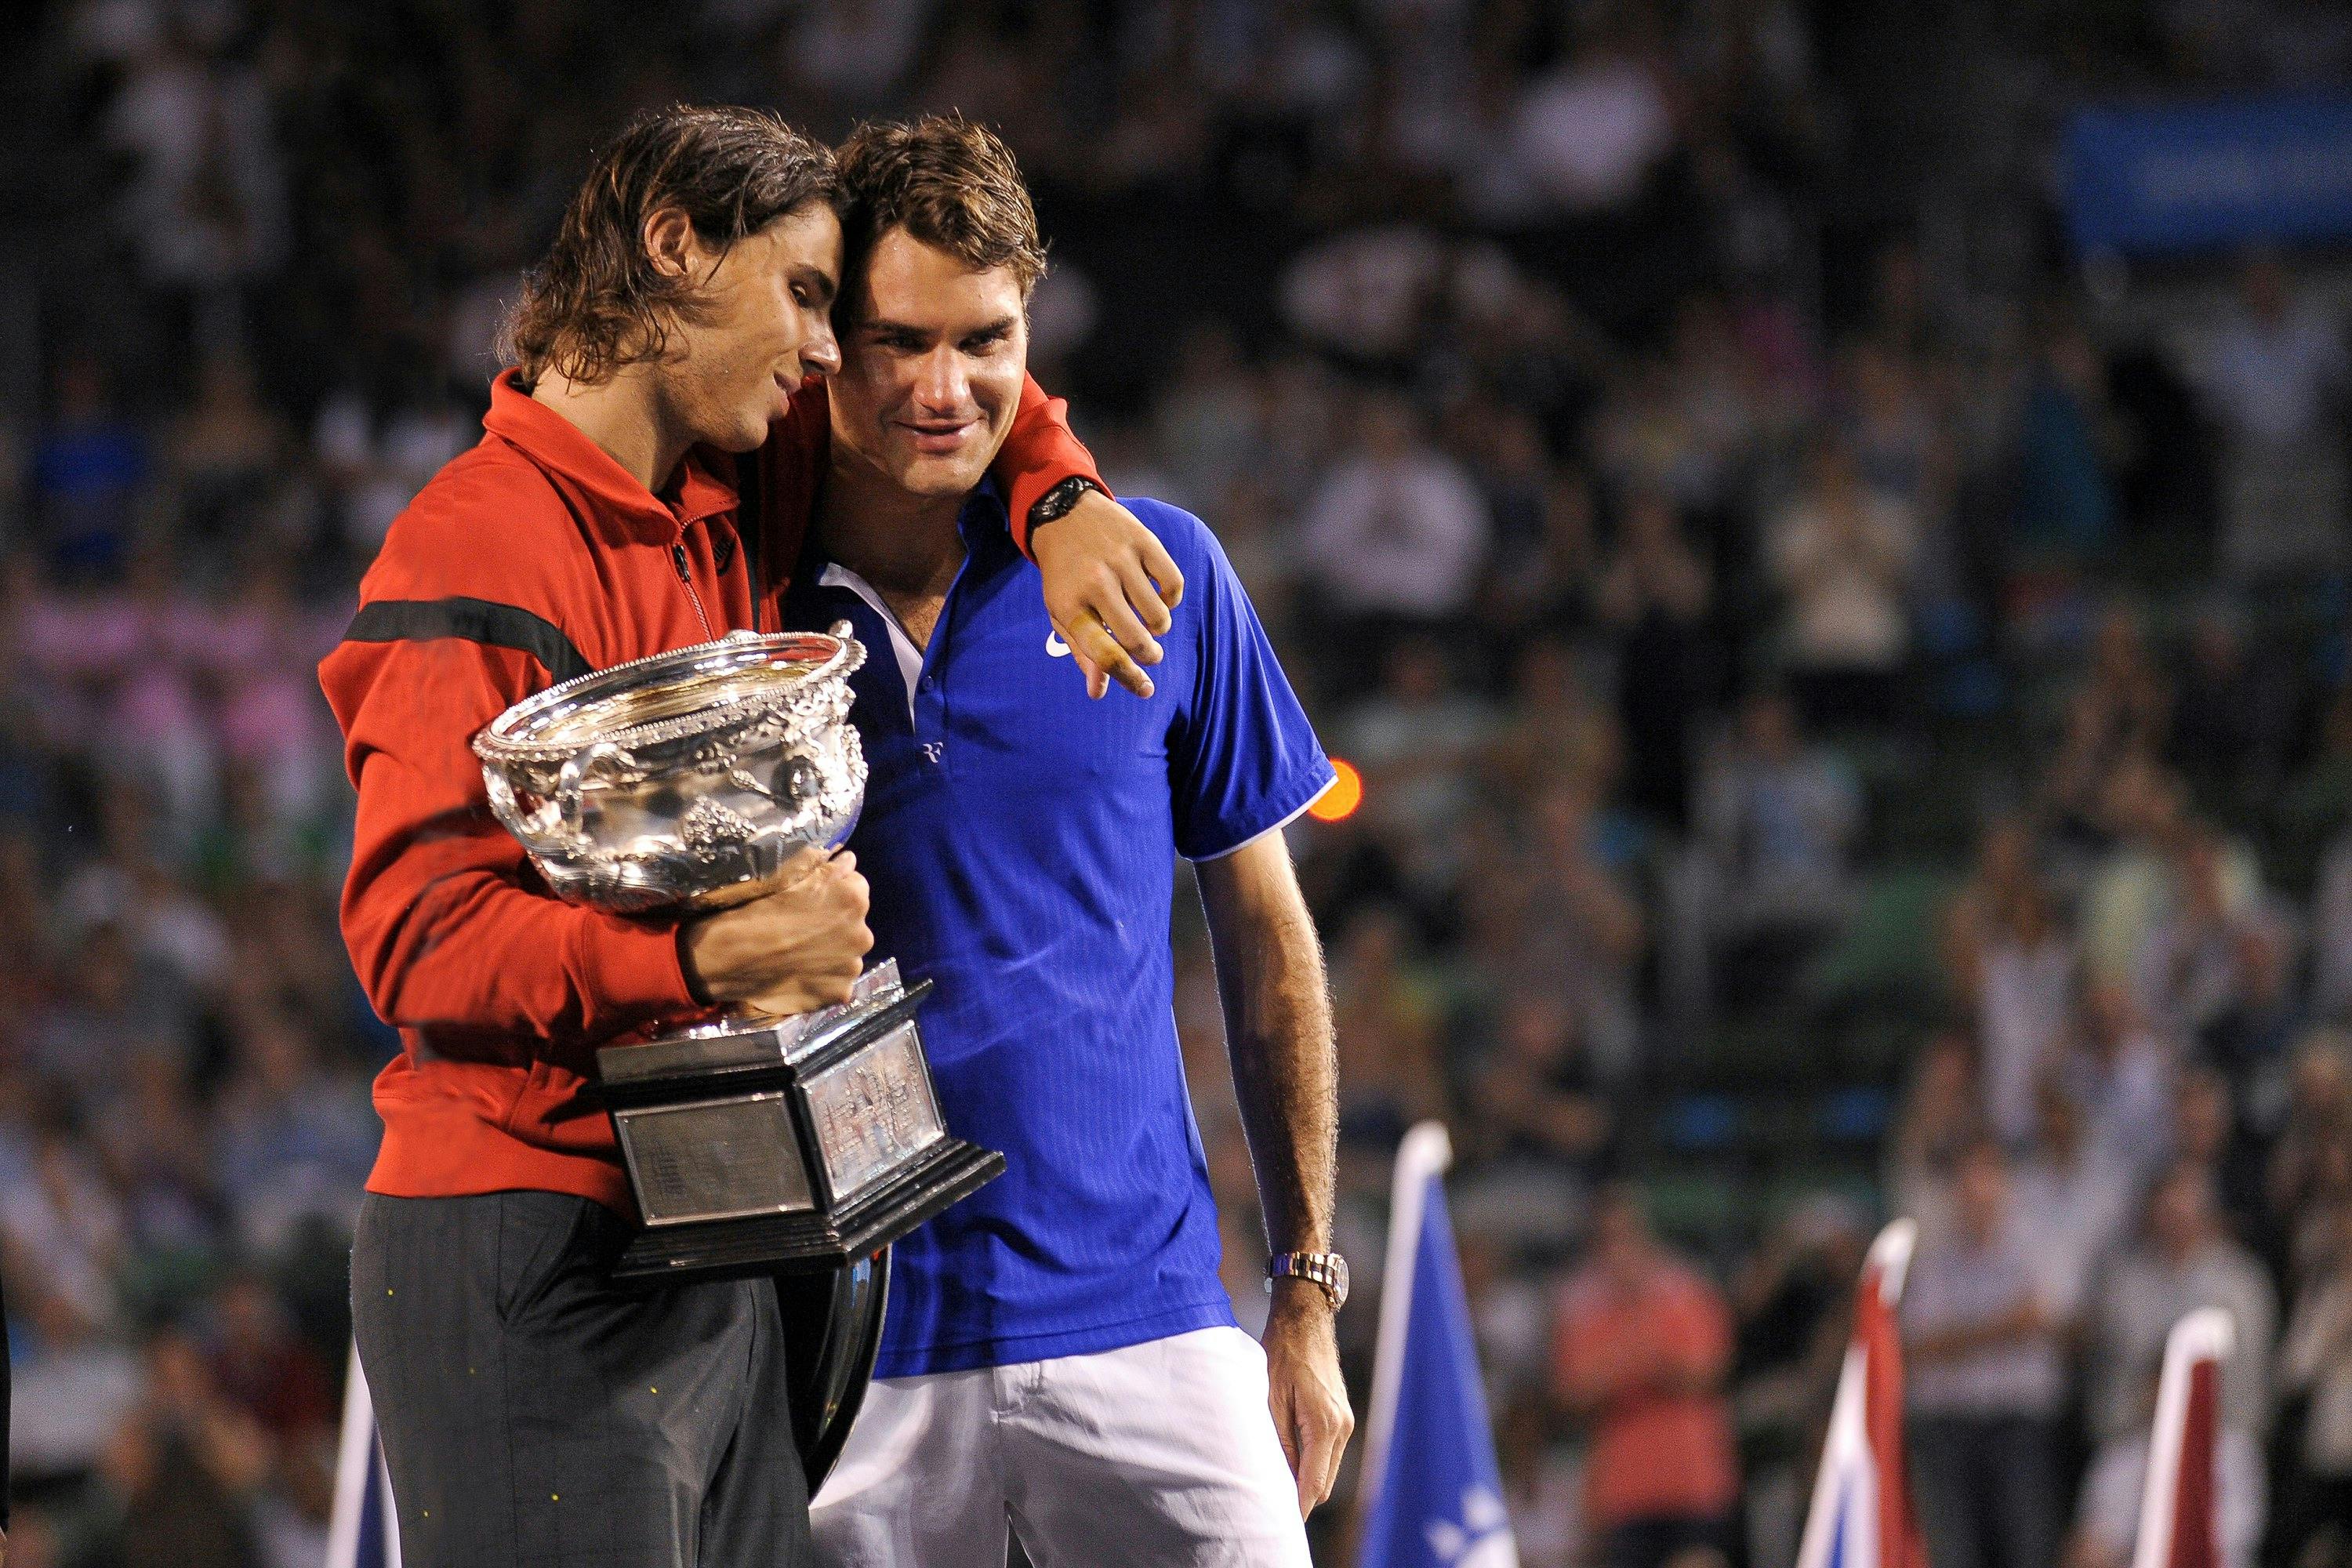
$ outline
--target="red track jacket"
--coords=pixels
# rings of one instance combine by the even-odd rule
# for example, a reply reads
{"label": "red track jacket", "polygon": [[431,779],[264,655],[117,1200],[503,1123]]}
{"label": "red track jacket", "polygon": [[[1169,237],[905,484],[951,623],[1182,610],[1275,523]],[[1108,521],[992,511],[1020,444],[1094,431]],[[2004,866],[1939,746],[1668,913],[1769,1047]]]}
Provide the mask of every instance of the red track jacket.
{"label": "red track jacket", "polygon": [[[347,770],[358,792],[354,852],[341,902],[341,928],[359,976],[378,1013],[401,1030],[404,1049],[378,1077],[373,1097],[386,1131],[368,1189],[397,1196],[461,1195],[514,1189],[562,1191],[629,1211],[626,1183],[593,1080],[594,1049],[633,1032],[698,1015],[677,954],[675,919],[618,917],[557,900],[491,813],[470,738],[509,705],[561,679],[720,637],[751,624],[753,590],[738,535],[734,459],[697,449],[672,500],[656,498],[566,419],[521,393],[511,371],[497,379],[481,443],[444,468],[395,521],[361,587],[361,607],[344,640],[320,665],[320,681],[345,736]],[[810,384],[759,455],[767,625],[798,549],[825,454],[828,415],[822,383]],[[1016,521],[1060,478],[1097,474],[1054,401],[1030,381],[997,468]]]}

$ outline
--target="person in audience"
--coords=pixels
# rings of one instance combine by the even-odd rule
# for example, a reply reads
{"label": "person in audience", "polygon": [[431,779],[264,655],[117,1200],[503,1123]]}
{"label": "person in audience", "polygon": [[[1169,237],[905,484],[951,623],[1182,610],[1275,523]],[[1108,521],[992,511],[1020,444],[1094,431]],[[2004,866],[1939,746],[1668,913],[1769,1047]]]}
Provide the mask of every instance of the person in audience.
{"label": "person in audience", "polygon": [[2211,1173],[2222,1221],[2232,1238],[2263,1255],[2271,1252],[2263,1163],[2242,1133],[2228,1081],[2220,1071],[2202,1063],[2191,1063],[2180,1069],[2172,1085],[2172,1159],[2201,1167]]}
{"label": "person in audience", "polygon": [[[2135,753],[2121,760],[2106,777],[2101,798],[2101,826],[2110,846],[2093,868],[2084,889],[2078,921],[2085,963],[2094,978],[2129,986],[2137,984],[2156,931],[2182,901],[2181,870],[2198,868],[2182,855],[2185,845],[2198,831],[2179,780],[2145,754]],[[2242,847],[2223,842],[2209,866],[2221,911],[2232,915],[2252,904],[2260,890],[2258,872]]]}
{"label": "person in audience", "polygon": [[2299,971],[2300,942],[2287,914],[2269,900],[2258,917],[2236,923],[2231,932],[2227,986],[2198,1030],[2193,1045],[2227,1079],[2233,1097],[2242,1101],[2274,1099],[2272,1089],[2295,1042],[2306,1029],[2311,1014]]}
{"label": "person in audience", "polygon": [[1917,520],[1905,501],[1865,481],[1842,437],[1823,432],[1814,441],[1802,487],[1772,522],[1768,540],[1774,578],[1787,600],[1786,638],[1791,680],[1811,724],[1825,729],[1884,727],[1897,710],[1895,681],[1912,647],[1906,604],[1918,551]]}
{"label": "person in audience", "polygon": [[2063,1083],[2083,1107],[2091,1141],[2103,1155],[2140,1177],[2150,1175],[2171,1150],[2170,1082],[2172,1078],[2171,1054],[2147,1026],[2123,984],[2088,976],[2080,984],[2074,1029],[2056,1065]]}
{"label": "person in audience", "polygon": [[1719,1290],[1656,1239],[1635,1189],[1621,1186],[1605,1193],[1595,1205],[1587,1261],[1563,1283],[1557,1306],[1553,1380],[1555,1397],[1585,1426],[1588,1436],[1585,1518],[1605,1568],[1662,1568],[1668,1563],[1729,1562],[1738,1478],[1726,1383],[1732,1351],[1730,1313]]}
{"label": "person in audience", "polygon": [[1511,998],[1505,1005],[1494,1045],[1473,1076],[1467,1105],[1475,1116],[1469,1131],[1481,1151],[1491,1155],[1516,1156],[1559,1164],[1589,1179],[1598,1173],[1613,1134],[1612,1112],[1578,1035],[1579,1015],[1556,994],[1532,991]]}
{"label": "person in audience", "polygon": [[2102,1450],[2147,1432],[2154,1381],[2170,1329],[2187,1313],[2206,1307],[2224,1308],[2233,1318],[2237,1346],[2223,1369],[2221,1415],[2224,1426],[2260,1441],[2268,1430],[2271,1401],[2271,1360],[2276,1318],[2275,1291],[2251,1254],[2226,1233],[2210,1170],[2184,1162],[2170,1168],[2150,1187],[2138,1241],[2111,1262],[2095,1293],[2089,1321],[2090,1379],[2086,1409],[2092,1431]]}
{"label": "person in audience", "polygon": [[1982,1048],[1985,1109],[1992,1131],[2012,1148],[2023,1145],[2034,1127],[2036,1086],[2071,1033],[2074,1014],[2075,954],[2070,934],[2060,923],[2053,894],[2037,861],[2038,847],[2030,826],[2021,818],[2008,817],[1992,824],[1980,839],[1976,869],[1945,911],[1944,959],[1956,993],[1972,1007]]}
{"label": "person in audience", "polygon": [[2129,602],[2110,605],[2098,615],[2085,667],[2063,707],[2063,731],[2058,750],[2040,785],[2052,816],[2063,834],[2088,846],[2104,847],[2143,832],[2147,812],[2173,804],[2147,793],[2163,780],[2149,775],[2169,726],[2172,699],[2169,686],[2150,652],[2138,608]]}
{"label": "person in audience", "polygon": [[1432,629],[1469,606],[1488,545],[1491,524],[1486,500],[1462,467],[1428,442],[1413,406],[1399,395],[1370,392],[1361,399],[1358,450],[1332,468],[1307,505],[1298,542],[1311,580],[1324,595],[1348,647],[1375,647],[1381,635],[1406,626]]}
{"label": "person in audience", "polygon": [[114,377],[104,362],[85,349],[63,355],[55,375],[50,417],[31,452],[25,499],[47,555],[60,581],[79,584],[113,580],[123,570],[157,465],[151,437],[116,403]]}
{"label": "person in audience", "polygon": [[1746,1538],[1750,1563],[1790,1564],[1796,1555],[1820,1434],[1828,1417],[1850,1336],[1853,1295],[1870,1238],[1864,1215],[1850,1201],[1834,1194],[1811,1194],[1777,1220],[1731,1278],[1730,1299],[1736,1320],[1734,1399],[1742,1459]]}
{"label": "person in audience", "polygon": [[1561,994],[1581,1016],[1580,1027],[1597,1072],[1614,1084],[1633,1069],[1639,1040],[1637,964],[1650,943],[1649,916],[1629,879],[1612,858],[1590,781],[1562,781],[1538,795],[1529,811],[1526,900],[1516,912],[1517,938],[1505,960],[1508,973]]}
{"label": "person in audience", "polygon": [[[2346,1523],[2352,1519],[2352,1180],[2327,1199],[2314,1202],[2313,1246],[2300,1262],[2300,1279],[2280,1347],[2279,1380],[2282,1395],[2303,1405],[2302,1428],[2289,1438],[2295,1461],[2291,1489],[2282,1500],[2282,1545],[2298,1565],[2342,1560],[2352,1544]],[[2352,1149],[2347,1149],[2344,1161],[2352,1166]]]}
{"label": "person in audience", "polygon": [[2063,1508],[2059,1481],[2060,1425],[2066,1392],[2058,1320],[2045,1301],[2033,1231],[2018,1222],[2007,1157],[1989,1138],[1973,1144],[1960,1158],[1955,1180],[1952,1225],[1919,1247],[1906,1279],[1902,1309],[1916,1492],[1930,1559],[1939,1568],[2050,1568],[2055,1560]]}
{"label": "person in audience", "polygon": [[2038,324],[2036,353],[2024,378],[2017,417],[2011,591],[2036,595],[2063,594],[2107,554],[2115,540],[2116,504],[2108,454],[2116,442],[2105,367],[2096,343],[2074,311],[2049,309]]}
{"label": "person in audience", "polygon": [[1952,1185],[1961,1154],[1985,1136],[1986,1124],[1977,1053],[1973,1041],[1962,1032],[1946,1031],[1927,1040],[1913,1067],[1904,1102],[1888,1137],[1885,1177],[1891,1212],[1916,1220],[1924,1237],[1939,1236],[1952,1222]]}
{"label": "person in audience", "polygon": [[2134,1173],[2090,1139],[2084,1110],[2053,1069],[2036,1079],[2034,1134],[2030,1150],[2012,1169],[2011,1211],[2036,1271],[2039,1297],[2052,1322],[2072,1340],[2082,1330],[2090,1304],[2090,1287],[2131,1226],[2137,1190]]}
{"label": "person in audience", "polygon": [[247,1568],[257,1553],[248,1506],[266,1480],[270,1462],[268,1443],[258,1424],[222,1398],[194,1341],[178,1329],[167,1329],[147,1346],[145,1396],[108,1444],[100,1469],[115,1510],[110,1559],[127,1568]]}
{"label": "person in audience", "polygon": [[2302,694],[2292,676],[2274,668],[2250,645],[2245,617],[2226,599],[2219,597],[2198,607],[2190,626],[2164,752],[2165,759],[2189,779],[2200,797],[2233,809],[2263,809],[2264,797],[2281,781]]}
{"label": "person in audience", "polygon": [[1768,690],[1751,696],[1738,713],[1731,736],[1701,782],[1696,824],[1704,878],[1696,906],[1727,964],[1727,986],[1751,991],[1794,969],[1805,954],[1833,931],[1852,898],[1852,852],[1862,824],[1862,800],[1853,776],[1832,751],[1808,743],[1795,703],[1782,692]]}
{"label": "person in audience", "polygon": [[1623,770],[1626,742],[1616,717],[1599,701],[1575,647],[1562,639],[1547,637],[1532,639],[1521,649],[1512,674],[1512,700],[1497,718],[1501,726],[1487,748],[1480,780],[1494,797],[1508,800],[1530,800],[1556,780],[1580,782],[1605,797],[1612,794]]}
{"label": "person in audience", "polygon": [[1426,974],[1413,958],[1412,932],[1402,912],[1388,906],[1365,909],[1336,934],[1329,974],[1339,1056],[1340,1134],[1342,1146],[1386,1156],[1411,1125],[1447,1112],[1448,1097],[1440,1047],[1441,1014]]}
{"label": "person in audience", "polygon": [[[113,1435],[137,1406],[144,1384],[141,1365],[120,1334],[114,1312],[87,1310],[65,1291],[48,1287],[29,1263],[11,1268],[9,1294],[21,1315],[11,1325],[13,1400],[10,1460],[18,1486],[58,1488],[84,1483],[99,1471]],[[12,1259],[36,1256],[12,1246]]]}
{"label": "person in audience", "polygon": [[2286,1110],[2274,1134],[2265,1180],[2272,1214],[2290,1220],[2309,1211],[2329,1190],[2335,1165],[2352,1131],[2352,1038],[2334,1028],[2313,1032],[2299,1047],[2289,1069]]}
{"label": "person in audience", "polygon": [[2262,251],[2247,257],[2239,271],[2237,309],[2189,364],[2190,375],[2221,437],[2222,507],[2219,562],[2231,584],[2251,589],[2278,584],[2299,574],[2340,569],[2345,563],[2346,456],[2336,423],[2352,374],[2340,324],[2324,305],[2299,294],[2290,272],[2277,255]]}
{"label": "person in audience", "polygon": [[1416,632],[1381,647],[1382,679],[1378,689],[1355,707],[1353,716],[1337,735],[1339,748],[1362,772],[1367,811],[1402,850],[1407,875],[1423,887],[1441,886],[1453,871],[1450,826],[1466,814],[1474,789],[1473,759],[1492,741],[1497,719],[1488,705],[1467,694],[1454,671],[1454,656],[1444,639]]}
{"label": "person in audience", "polygon": [[2247,1005],[2261,978],[2260,964],[2278,954],[2285,943],[2276,920],[2259,897],[2232,894],[2227,845],[2203,824],[2191,824],[2176,839],[2171,856],[2170,886],[2162,911],[2147,932],[2135,963],[2131,987],[2144,1012],[2161,1031],[2185,1042],[2200,1041]]}

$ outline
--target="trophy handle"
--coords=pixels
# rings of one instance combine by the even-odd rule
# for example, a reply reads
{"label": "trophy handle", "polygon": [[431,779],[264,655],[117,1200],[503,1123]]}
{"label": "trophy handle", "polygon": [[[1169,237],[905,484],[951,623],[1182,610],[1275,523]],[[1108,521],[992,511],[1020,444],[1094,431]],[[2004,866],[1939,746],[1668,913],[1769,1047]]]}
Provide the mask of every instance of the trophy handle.
{"label": "trophy handle", "polygon": [[599,741],[565,760],[559,772],[555,798],[562,830],[576,837],[583,833],[582,814],[583,791],[590,773],[605,761],[622,754],[621,748],[609,742]]}
{"label": "trophy handle", "polygon": [[816,1492],[838,1458],[860,1408],[878,1353],[890,1269],[890,1248],[886,1247],[823,1275],[780,1275],[774,1280],[784,1324],[783,1342],[789,1389],[788,1415],[812,1496]]}

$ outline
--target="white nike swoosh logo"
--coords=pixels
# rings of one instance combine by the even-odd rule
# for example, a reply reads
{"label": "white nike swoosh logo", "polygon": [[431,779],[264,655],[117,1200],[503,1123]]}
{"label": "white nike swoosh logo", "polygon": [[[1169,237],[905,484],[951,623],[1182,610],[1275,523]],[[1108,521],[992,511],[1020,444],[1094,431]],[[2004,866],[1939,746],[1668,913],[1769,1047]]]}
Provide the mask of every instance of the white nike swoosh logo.
{"label": "white nike swoosh logo", "polygon": [[1058,658],[1069,657],[1071,651],[1070,647],[1061,639],[1058,633],[1049,632],[1045,644],[1045,650],[1050,657]]}

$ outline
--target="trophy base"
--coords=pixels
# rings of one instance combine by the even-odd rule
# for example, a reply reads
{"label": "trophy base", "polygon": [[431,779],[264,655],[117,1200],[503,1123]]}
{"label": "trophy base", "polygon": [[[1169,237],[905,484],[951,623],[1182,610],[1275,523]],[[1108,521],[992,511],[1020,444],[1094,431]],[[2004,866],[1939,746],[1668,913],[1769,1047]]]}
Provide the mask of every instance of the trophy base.
{"label": "trophy base", "polygon": [[644,1228],[623,1249],[611,1272],[616,1281],[649,1284],[837,1269],[886,1246],[1003,1173],[1004,1155],[951,1138],[941,1141],[874,1187],[836,1210],[746,1216]]}

